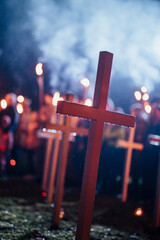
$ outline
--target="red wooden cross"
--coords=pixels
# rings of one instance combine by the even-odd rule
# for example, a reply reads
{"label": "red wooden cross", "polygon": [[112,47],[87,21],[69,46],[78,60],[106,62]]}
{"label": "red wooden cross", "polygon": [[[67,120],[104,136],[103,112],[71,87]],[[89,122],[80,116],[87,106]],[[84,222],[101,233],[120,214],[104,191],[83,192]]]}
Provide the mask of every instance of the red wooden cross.
{"label": "red wooden cross", "polygon": [[143,148],[143,144],[134,142],[135,131],[135,127],[130,129],[129,140],[127,141],[119,139],[117,142],[117,146],[120,147],[127,148],[127,152],[125,164],[124,173],[123,182],[122,199],[123,202],[126,202],[127,198],[128,186],[129,177],[131,165],[132,155],[133,149],[140,150],[144,149]]}
{"label": "red wooden cross", "polygon": [[123,126],[134,127],[135,117],[119,113],[108,111],[106,111],[106,106],[108,94],[110,78],[111,69],[113,54],[108,52],[100,52],[96,83],[93,102],[93,107],[90,107],[74,103],[71,103],[66,101],[58,102],[57,108],[57,112],[60,113],[84,118],[91,119],[87,148],[83,179],[81,193],[81,198],[80,202],[78,219],[76,235],[76,240],[87,240],[89,239],[93,208],[94,204],[95,193],[99,160],[103,132],[104,122],[107,122]]}
{"label": "red wooden cross", "polygon": [[[159,155],[158,171],[157,183],[156,192],[155,207],[154,212],[154,216],[153,223],[154,227],[159,227],[160,225],[160,157]],[[149,136],[149,140],[150,144],[157,146],[160,146],[160,136],[156,135],[154,135],[150,134]]]}

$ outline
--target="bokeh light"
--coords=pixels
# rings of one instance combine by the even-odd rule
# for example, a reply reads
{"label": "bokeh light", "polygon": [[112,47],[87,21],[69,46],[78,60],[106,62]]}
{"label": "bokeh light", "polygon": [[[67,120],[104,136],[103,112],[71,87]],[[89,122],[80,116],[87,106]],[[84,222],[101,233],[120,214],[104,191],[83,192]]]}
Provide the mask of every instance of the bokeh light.
{"label": "bokeh light", "polygon": [[59,217],[61,220],[64,216],[64,209],[62,208],[60,210]]}
{"label": "bokeh light", "polygon": [[142,86],[141,89],[142,92],[145,93],[147,92],[147,88],[144,86]]}
{"label": "bokeh light", "polygon": [[149,114],[150,114],[152,109],[150,105],[148,104],[146,104],[144,108],[145,108],[145,111]]}
{"label": "bokeh light", "polygon": [[84,105],[88,106],[92,106],[92,100],[88,98],[87,100],[86,98]]}
{"label": "bokeh light", "polygon": [[5,109],[7,106],[7,101],[4,99],[2,99],[0,103],[2,109]]}
{"label": "bokeh light", "polygon": [[52,97],[52,102],[53,106],[57,106],[57,102],[59,101],[60,97],[60,93],[59,92],[55,92],[53,98]]}
{"label": "bokeh light", "polygon": [[135,215],[138,216],[142,216],[143,214],[143,210],[141,208],[137,208],[135,211]]}
{"label": "bokeh light", "polygon": [[86,78],[84,78],[80,80],[80,83],[85,87],[89,87],[90,83],[90,81]]}
{"label": "bokeh light", "polygon": [[16,161],[13,159],[10,160],[10,165],[15,166],[16,165]]}
{"label": "bokeh light", "polygon": [[140,101],[142,96],[141,97],[141,93],[139,91],[135,91],[134,94],[135,97],[137,101]]}
{"label": "bokeh light", "polygon": [[16,106],[17,112],[20,114],[24,113],[23,112],[23,107],[21,103],[18,103]]}
{"label": "bokeh light", "polygon": [[42,63],[38,63],[35,68],[35,71],[38,76],[41,76],[43,73],[43,64]]}
{"label": "bokeh light", "polygon": [[149,99],[149,95],[150,94],[146,93],[142,96],[143,101],[147,101]]}
{"label": "bokeh light", "polygon": [[42,195],[43,197],[47,197],[47,193],[44,191],[43,190]]}
{"label": "bokeh light", "polygon": [[19,103],[23,103],[24,101],[24,97],[21,95],[20,94],[17,98],[17,100]]}

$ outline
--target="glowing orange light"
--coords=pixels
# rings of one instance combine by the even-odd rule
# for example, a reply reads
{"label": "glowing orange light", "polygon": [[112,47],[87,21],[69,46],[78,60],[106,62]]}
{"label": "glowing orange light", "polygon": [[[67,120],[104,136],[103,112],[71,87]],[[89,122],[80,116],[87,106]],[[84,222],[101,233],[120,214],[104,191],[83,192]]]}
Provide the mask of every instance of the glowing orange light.
{"label": "glowing orange light", "polygon": [[137,208],[135,211],[135,215],[138,216],[142,216],[143,214],[143,210],[141,208]]}
{"label": "glowing orange light", "polygon": [[85,87],[89,87],[90,83],[90,81],[86,78],[84,78],[80,80],[80,83]]}
{"label": "glowing orange light", "polygon": [[150,114],[152,109],[150,105],[148,104],[146,104],[144,108],[145,108],[145,111],[149,114]]}
{"label": "glowing orange light", "polygon": [[7,101],[4,99],[2,99],[0,103],[2,109],[5,109],[7,106]]}
{"label": "glowing orange light", "polygon": [[15,166],[16,165],[16,161],[13,159],[10,160],[10,165]]}
{"label": "glowing orange light", "polygon": [[144,86],[142,86],[141,89],[142,92],[145,93],[147,92],[147,88]]}
{"label": "glowing orange light", "polygon": [[141,99],[141,93],[139,91],[135,91],[134,94],[135,97],[137,101],[140,101]]}
{"label": "glowing orange light", "polygon": [[55,92],[53,98],[52,97],[52,102],[53,106],[57,106],[57,102],[59,101],[60,97],[60,93],[59,92]]}
{"label": "glowing orange light", "polygon": [[38,76],[41,76],[43,73],[43,64],[42,63],[38,63],[35,68],[35,71]]}
{"label": "glowing orange light", "polygon": [[64,210],[65,209],[61,208],[59,216],[60,219],[62,219],[64,215]]}
{"label": "glowing orange light", "polygon": [[143,100],[146,101],[149,99],[149,94],[147,93],[145,93],[142,97]]}
{"label": "glowing orange light", "polygon": [[88,98],[87,100],[86,98],[84,105],[88,106],[92,106],[92,100]]}
{"label": "glowing orange light", "polygon": [[23,112],[23,107],[21,103],[18,103],[16,106],[17,112],[20,114],[24,113]]}
{"label": "glowing orange light", "polygon": [[20,104],[21,103],[24,101],[24,97],[21,95],[20,94],[17,98],[17,100]]}
{"label": "glowing orange light", "polygon": [[42,192],[42,196],[45,197],[47,197],[47,193],[46,192]]}

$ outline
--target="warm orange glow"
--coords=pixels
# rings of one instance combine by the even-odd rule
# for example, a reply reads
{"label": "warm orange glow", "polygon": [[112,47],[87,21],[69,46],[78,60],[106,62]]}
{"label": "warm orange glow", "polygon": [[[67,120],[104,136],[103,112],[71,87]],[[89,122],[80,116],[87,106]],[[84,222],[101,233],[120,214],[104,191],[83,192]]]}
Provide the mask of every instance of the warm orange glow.
{"label": "warm orange glow", "polygon": [[43,64],[42,63],[38,63],[35,68],[35,71],[38,76],[41,76],[43,73]]}
{"label": "warm orange glow", "polygon": [[60,93],[59,92],[55,92],[53,98],[52,97],[52,102],[53,106],[57,106],[57,102],[59,101],[60,97]]}
{"label": "warm orange glow", "polygon": [[144,108],[145,108],[145,111],[149,114],[150,114],[152,109],[150,105],[148,104],[146,104]]}
{"label": "warm orange glow", "polygon": [[146,93],[142,96],[143,101],[147,101],[149,99],[149,95],[150,94]]}
{"label": "warm orange glow", "polygon": [[64,210],[65,209],[61,208],[59,216],[60,219],[62,219],[64,215]]}
{"label": "warm orange glow", "polygon": [[21,103],[18,103],[16,106],[17,112],[20,114],[24,113],[23,112],[23,107]]}
{"label": "warm orange glow", "polygon": [[80,83],[85,87],[89,87],[90,83],[90,81],[86,78],[84,78],[80,80]]}
{"label": "warm orange glow", "polygon": [[142,216],[143,214],[143,210],[141,208],[137,208],[135,211],[135,215],[138,216]]}
{"label": "warm orange glow", "polygon": [[10,160],[10,165],[15,166],[16,165],[16,161],[13,159]]}
{"label": "warm orange glow", "polygon": [[17,100],[20,104],[21,103],[24,101],[24,97],[21,95],[20,94],[17,98]]}
{"label": "warm orange glow", "polygon": [[142,92],[145,93],[147,92],[147,88],[144,86],[142,86],[141,89]]}
{"label": "warm orange glow", "polygon": [[92,100],[88,98],[87,100],[86,98],[84,105],[88,106],[92,106]]}
{"label": "warm orange glow", "polygon": [[141,99],[141,93],[139,91],[135,91],[134,94],[135,97],[137,101],[140,101]]}
{"label": "warm orange glow", "polygon": [[0,103],[2,109],[5,109],[7,106],[7,101],[4,99],[2,99]]}

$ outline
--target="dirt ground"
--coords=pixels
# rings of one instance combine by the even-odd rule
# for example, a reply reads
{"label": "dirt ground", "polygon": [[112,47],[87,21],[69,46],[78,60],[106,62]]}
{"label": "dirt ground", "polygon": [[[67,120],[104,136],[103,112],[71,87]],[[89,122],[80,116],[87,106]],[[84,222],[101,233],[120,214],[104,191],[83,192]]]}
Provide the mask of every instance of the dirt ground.
{"label": "dirt ground", "polygon": [[[105,195],[98,195],[97,193],[95,200],[95,205],[93,215],[93,224],[96,224],[116,229],[122,231],[130,232],[132,237],[128,239],[139,239],[138,236],[145,237],[141,239],[145,239],[156,240],[160,239],[160,228],[153,228],[152,223],[153,219],[154,203],[152,202],[137,202],[129,200],[127,203],[122,203],[120,199],[113,197]],[[26,200],[32,203],[43,202],[47,201],[41,196],[41,187],[40,183],[33,180],[16,179],[13,178],[5,180],[0,180],[0,198],[21,198]],[[80,197],[80,189],[72,189],[66,188],[65,191],[63,205],[64,212],[64,216],[63,220],[68,221],[72,221],[76,223],[77,219],[78,208],[78,204]],[[135,210],[141,207],[143,211],[143,216],[135,216]],[[120,239],[118,238],[110,238],[113,239]],[[93,238],[96,239],[102,239],[100,238]]]}

